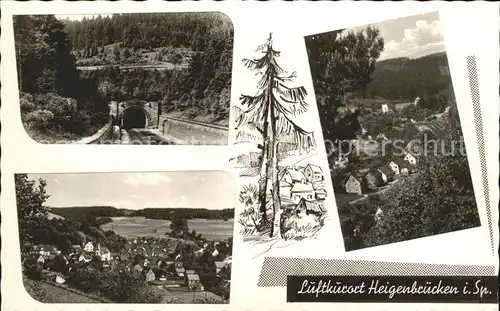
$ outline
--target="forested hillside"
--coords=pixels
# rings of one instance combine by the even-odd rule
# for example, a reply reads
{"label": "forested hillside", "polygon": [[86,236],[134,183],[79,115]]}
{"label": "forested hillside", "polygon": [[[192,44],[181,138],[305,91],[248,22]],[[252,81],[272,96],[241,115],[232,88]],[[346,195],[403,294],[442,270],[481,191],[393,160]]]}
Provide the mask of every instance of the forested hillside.
{"label": "forested hillside", "polygon": [[417,97],[430,102],[426,108],[437,110],[444,108],[434,101],[439,96],[446,100],[454,100],[453,91],[448,66],[447,57],[445,52],[414,59],[400,58],[381,61],[376,63],[371,82],[366,86],[365,97],[370,98],[380,97],[389,100],[399,100],[412,101]]}
{"label": "forested hillside", "polygon": [[[90,79],[96,81],[98,88],[109,97],[118,100],[125,100],[133,98],[162,102],[164,112],[176,112],[187,118],[199,118],[212,122],[223,123],[228,120],[232,63],[233,31],[231,22],[225,15],[218,13],[178,13],[174,14],[115,14],[110,17],[100,17],[78,21],[66,21],[66,30],[74,47],[73,53],[76,57],[78,65],[83,69],[88,66],[95,70],[84,70],[83,74]],[[96,69],[91,66],[101,66]]]}
{"label": "forested hillside", "polygon": [[201,208],[146,208],[138,210],[122,209],[106,206],[79,206],[75,207],[61,207],[51,208],[51,212],[57,215],[63,216],[67,219],[74,220],[89,218],[94,218],[101,217],[105,218],[109,217],[140,216],[155,219],[164,219],[171,220],[175,218],[191,219],[195,218],[202,219],[230,219],[234,218],[234,209],[232,208],[216,210],[212,210]]}

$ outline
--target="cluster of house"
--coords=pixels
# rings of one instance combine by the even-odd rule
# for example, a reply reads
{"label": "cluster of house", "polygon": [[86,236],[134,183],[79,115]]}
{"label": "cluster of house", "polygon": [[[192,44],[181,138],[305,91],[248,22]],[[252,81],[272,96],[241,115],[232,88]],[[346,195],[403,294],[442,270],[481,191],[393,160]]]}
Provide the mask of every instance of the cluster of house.
{"label": "cluster of house", "polygon": [[372,168],[350,172],[340,176],[340,182],[336,182],[346,193],[362,195],[364,192],[376,190],[392,181],[402,175],[408,175],[416,171],[416,165],[417,161],[414,155],[408,152],[407,152],[402,156],[398,157],[394,157],[386,163]]}
{"label": "cluster of house", "polygon": [[294,167],[285,167],[280,173],[280,193],[282,197],[282,207],[286,209],[291,209],[299,213],[305,212],[307,214],[321,214],[325,212],[323,205],[321,201],[325,200],[327,193],[325,189],[325,179],[323,171],[319,165],[309,164],[302,168]]}
{"label": "cluster of house", "polygon": [[[38,258],[37,263],[45,269],[50,270],[50,264],[57,256],[61,257],[68,267],[68,272],[80,269],[85,263],[96,262],[105,269],[116,269],[122,271],[127,271],[135,273],[145,281],[152,285],[163,287],[186,287],[192,290],[204,291],[199,275],[193,270],[185,270],[180,254],[173,258],[170,251],[175,251],[175,246],[164,239],[146,238],[138,238],[125,245],[125,249],[121,253],[110,252],[107,247],[103,247],[98,243],[88,242],[83,245],[73,245],[68,254],[64,254],[53,245],[34,245],[24,251],[25,257],[34,255]],[[194,256],[201,255],[205,251],[209,251],[213,257],[221,258],[220,253],[228,247],[222,242],[205,243],[203,247],[194,252]],[[214,261],[214,268],[218,276],[222,269],[231,267],[231,257],[227,257],[222,261]],[[64,275],[57,273],[55,281],[59,283],[65,283]],[[228,285],[230,280],[225,280]]]}

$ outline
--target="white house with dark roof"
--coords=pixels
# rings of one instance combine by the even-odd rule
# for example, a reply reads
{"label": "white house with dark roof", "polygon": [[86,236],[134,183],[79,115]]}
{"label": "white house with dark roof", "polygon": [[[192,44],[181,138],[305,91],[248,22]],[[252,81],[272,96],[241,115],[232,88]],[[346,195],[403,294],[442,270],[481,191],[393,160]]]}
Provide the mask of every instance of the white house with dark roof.
{"label": "white house with dark roof", "polygon": [[94,247],[93,243],[89,241],[90,242],[87,242],[84,246],[84,250],[88,252],[94,252]]}
{"label": "white house with dark roof", "polygon": [[104,247],[100,248],[100,255],[101,261],[110,261],[111,259],[111,253],[107,247]]}
{"label": "white house with dark roof", "polygon": [[400,168],[398,164],[394,161],[392,161],[388,163],[388,165],[395,175],[399,175],[400,173]]}
{"label": "white house with dark roof", "polygon": [[398,157],[394,157],[389,164],[389,165],[396,175],[407,175],[409,172],[409,168],[408,170],[409,164],[409,163],[404,160],[405,159]]}
{"label": "white house with dark roof", "polygon": [[416,160],[415,156],[413,156],[410,152],[406,152],[403,158],[403,160],[408,162],[408,163],[412,165],[416,165]]}
{"label": "white house with dark roof", "polygon": [[392,180],[394,176],[395,175],[393,170],[387,165],[383,165],[379,167],[378,166],[378,171],[380,171],[382,175],[382,180],[383,178],[384,183],[386,183]]}
{"label": "white house with dark roof", "polygon": [[307,200],[313,200],[315,197],[315,191],[311,183],[295,183],[292,187],[290,191],[290,197],[294,203],[297,203],[303,198]]}
{"label": "white house with dark roof", "polygon": [[324,175],[323,171],[320,166],[312,164],[309,163],[305,168],[304,167],[303,173],[307,180],[308,181],[312,183],[324,180]]}
{"label": "white house with dark roof", "polygon": [[92,256],[88,254],[83,254],[83,253],[78,257],[78,261],[81,262],[90,262],[92,260]]}

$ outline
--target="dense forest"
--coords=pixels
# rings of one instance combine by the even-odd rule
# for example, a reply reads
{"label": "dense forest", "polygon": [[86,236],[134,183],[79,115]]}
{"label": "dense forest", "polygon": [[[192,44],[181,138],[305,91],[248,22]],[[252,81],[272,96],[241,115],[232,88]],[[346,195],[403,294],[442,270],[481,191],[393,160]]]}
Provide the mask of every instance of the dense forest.
{"label": "dense forest", "polygon": [[[225,121],[229,115],[229,100],[232,64],[233,30],[231,22],[225,15],[218,13],[171,13],[169,14],[117,14],[78,21],[65,21],[66,29],[79,65],[114,65],[96,70],[84,70],[84,75],[97,84],[98,88],[111,98],[118,100],[125,100],[133,98],[154,101],[160,101],[165,112],[183,112],[183,116],[190,118],[205,116],[209,121],[216,122]],[[174,70],[164,70],[136,67],[131,70],[124,70],[117,65],[132,64],[141,64],[146,65],[163,63],[182,66]]]}
{"label": "dense forest", "polygon": [[21,111],[21,116],[25,128],[32,138],[38,141],[43,140],[73,140],[93,133],[106,122],[108,115],[108,99],[99,93],[93,82],[80,75],[76,67],[75,60],[71,53],[72,47],[63,24],[54,17],[48,15],[30,16],[16,15],[14,19],[14,29]]}
{"label": "dense forest", "polygon": [[[92,134],[106,122],[109,112],[108,104],[112,100],[140,99],[160,102],[164,112],[177,112],[188,118],[199,116],[210,122],[224,122],[228,118],[232,61],[233,28],[230,21],[225,15],[217,13],[177,13],[173,14],[115,14],[110,17],[85,18],[80,21],[60,20],[51,15],[25,16],[14,16],[15,41],[23,125],[34,140],[74,140]],[[132,70],[121,66],[125,64],[134,65]],[[106,65],[101,68],[90,68],[91,65]]]}
{"label": "dense forest", "polygon": [[378,97],[384,98],[390,100],[401,100],[412,101],[417,97],[425,98],[441,95],[450,98],[453,94],[451,87],[451,80],[448,68],[447,54],[442,52],[415,59],[399,58],[381,61],[377,62],[373,73],[372,80],[366,87],[365,96],[369,98]]}

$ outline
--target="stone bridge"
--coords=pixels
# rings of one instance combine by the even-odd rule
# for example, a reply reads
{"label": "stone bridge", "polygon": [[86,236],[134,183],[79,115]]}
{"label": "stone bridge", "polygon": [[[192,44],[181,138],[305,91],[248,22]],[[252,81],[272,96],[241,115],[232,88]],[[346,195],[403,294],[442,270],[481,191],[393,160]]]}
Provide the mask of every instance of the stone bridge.
{"label": "stone bridge", "polygon": [[158,111],[159,107],[157,102],[149,102],[141,100],[130,100],[122,102],[112,101],[109,106],[110,114],[114,119],[114,123],[125,129],[136,128],[158,128]]}

